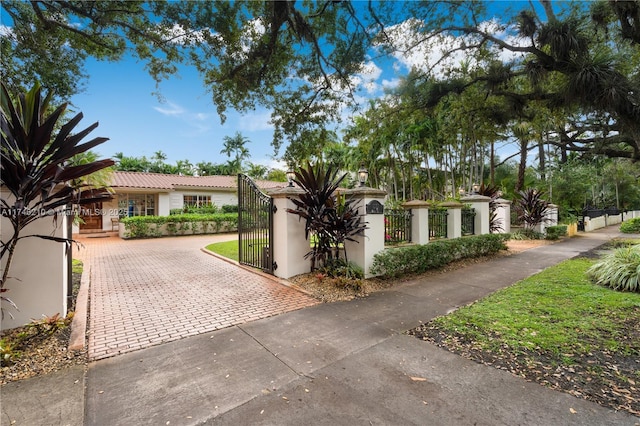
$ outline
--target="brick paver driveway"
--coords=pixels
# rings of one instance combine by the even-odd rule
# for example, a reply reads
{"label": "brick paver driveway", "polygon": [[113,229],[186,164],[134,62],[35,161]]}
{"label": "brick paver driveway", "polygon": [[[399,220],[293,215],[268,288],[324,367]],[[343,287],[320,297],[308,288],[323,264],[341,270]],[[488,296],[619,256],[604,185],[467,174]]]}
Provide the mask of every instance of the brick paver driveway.
{"label": "brick paver driveway", "polygon": [[84,246],[79,249],[74,248],[74,258],[81,258],[90,269],[90,312],[88,342],[89,359],[96,360],[197,334],[204,333],[317,304],[316,300],[296,290],[202,252],[201,248],[214,241],[234,237],[210,235],[124,241],[114,236],[106,238],[79,237]]}

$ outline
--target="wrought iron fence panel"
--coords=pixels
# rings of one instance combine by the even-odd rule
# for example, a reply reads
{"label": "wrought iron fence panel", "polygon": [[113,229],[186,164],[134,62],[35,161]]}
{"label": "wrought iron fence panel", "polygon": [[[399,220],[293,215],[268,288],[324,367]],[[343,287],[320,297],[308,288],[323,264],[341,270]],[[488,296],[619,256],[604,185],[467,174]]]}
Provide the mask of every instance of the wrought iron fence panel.
{"label": "wrought iron fence panel", "polygon": [[471,235],[475,235],[475,219],[476,213],[475,209],[471,208],[463,208],[461,214],[461,219],[462,225],[461,223],[462,228],[461,233],[464,236]]}
{"label": "wrought iron fence panel", "polygon": [[276,266],[273,260],[273,220],[274,206],[272,198],[260,190],[250,177],[243,174],[238,174],[238,217],[239,263],[260,269],[272,274]]}
{"label": "wrought iron fence panel", "polygon": [[412,215],[410,210],[400,209],[385,209],[384,212],[385,238],[385,244],[389,245],[392,244],[397,244],[411,241],[411,217]]}
{"label": "wrought iron fence panel", "polygon": [[431,240],[438,239],[447,238],[447,219],[448,213],[446,209],[429,209],[429,239]]}

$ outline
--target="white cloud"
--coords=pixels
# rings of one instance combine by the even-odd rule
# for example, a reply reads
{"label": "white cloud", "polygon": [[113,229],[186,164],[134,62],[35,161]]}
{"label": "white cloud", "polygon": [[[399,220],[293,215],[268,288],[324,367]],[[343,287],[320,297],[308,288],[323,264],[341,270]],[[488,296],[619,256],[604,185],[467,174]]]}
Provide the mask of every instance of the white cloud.
{"label": "white cloud", "polygon": [[8,26],[4,25],[0,25],[0,37],[7,37],[5,38],[15,39],[15,34],[12,28]]}
{"label": "white cloud", "polygon": [[261,112],[256,112],[243,115],[238,118],[238,128],[242,131],[251,132],[255,132],[269,130],[273,130],[274,126],[271,122],[271,113],[268,111]]}
{"label": "white cloud", "polygon": [[[479,65],[463,50],[455,50],[468,45],[477,43],[477,35],[454,36],[449,34],[432,34],[425,32],[423,23],[414,19],[410,19],[388,29],[387,33],[390,37],[394,49],[393,56],[397,62],[393,65],[396,71],[412,69],[432,74],[435,78],[443,78],[447,69],[458,66],[466,60],[471,67]],[[516,36],[513,27],[503,27],[494,19],[480,23],[479,28],[492,34],[498,38],[512,45],[521,46],[526,44],[526,40]],[[521,54],[512,52],[493,46],[501,61],[508,62],[521,58]]]}
{"label": "white cloud", "polygon": [[171,102],[167,102],[166,107],[162,107],[158,106],[153,107],[155,110],[166,116],[178,116],[184,114],[185,112],[184,108],[178,105]]}

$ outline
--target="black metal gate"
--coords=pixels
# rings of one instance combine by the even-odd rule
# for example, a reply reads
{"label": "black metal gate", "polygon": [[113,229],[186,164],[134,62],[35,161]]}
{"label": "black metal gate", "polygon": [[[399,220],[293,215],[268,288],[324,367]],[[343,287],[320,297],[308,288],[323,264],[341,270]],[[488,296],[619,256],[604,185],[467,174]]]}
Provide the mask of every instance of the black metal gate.
{"label": "black metal gate", "polygon": [[273,259],[273,216],[275,209],[272,198],[260,190],[250,177],[243,174],[238,174],[238,225],[239,247],[239,260],[241,264],[261,269],[265,272],[272,274],[277,267]]}

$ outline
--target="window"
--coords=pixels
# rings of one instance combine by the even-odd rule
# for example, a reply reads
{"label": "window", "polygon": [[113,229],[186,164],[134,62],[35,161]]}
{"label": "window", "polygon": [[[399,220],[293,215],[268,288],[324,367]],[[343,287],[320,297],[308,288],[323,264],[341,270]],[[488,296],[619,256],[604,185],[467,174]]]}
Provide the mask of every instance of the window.
{"label": "window", "polygon": [[119,194],[118,197],[119,217],[143,216],[148,215],[148,216],[155,215],[155,195],[151,194]]}
{"label": "window", "polygon": [[211,205],[211,195],[184,195],[184,207],[203,207]]}

